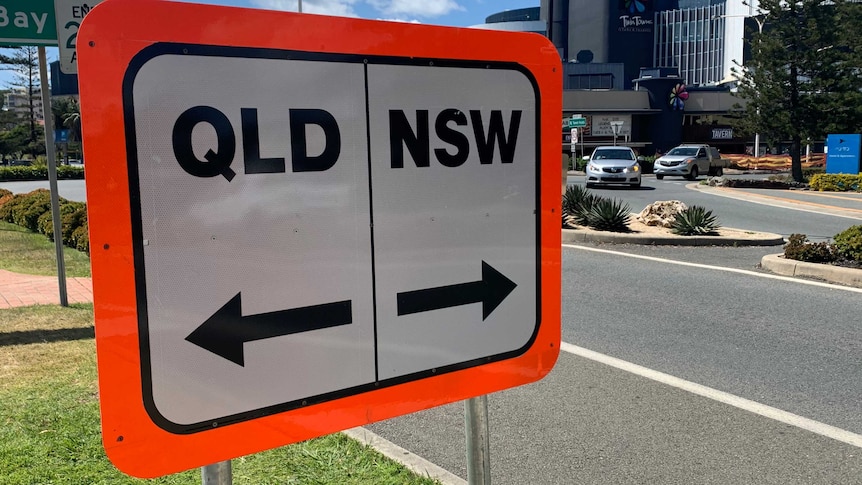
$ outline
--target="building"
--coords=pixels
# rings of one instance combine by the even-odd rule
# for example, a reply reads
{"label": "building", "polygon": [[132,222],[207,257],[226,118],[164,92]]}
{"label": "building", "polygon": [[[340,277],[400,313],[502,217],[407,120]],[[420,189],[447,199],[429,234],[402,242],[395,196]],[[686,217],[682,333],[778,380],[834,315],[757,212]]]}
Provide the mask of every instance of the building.
{"label": "building", "polygon": [[[4,109],[16,113],[22,117],[30,117],[31,96],[26,88],[20,88],[16,87],[7,91],[5,98]],[[41,88],[37,87],[33,90],[32,97],[33,113],[38,121],[43,120],[43,114],[41,92]]]}
{"label": "building", "polygon": [[[757,1],[726,0],[541,0],[539,14],[547,35],[556,46],[564,63],[564,118],[577,115],[587,118],[587,126],[578,132],[582,149],[611,142],[616,138],[646,154],[666,150],[682,142],[697,142],[718,145],[724,152],[740,152],[751,148],[752,141],[734,136],[728,117],[742,101],[731,94],[736,82],[731,69],[744,61],[745,17],[757,14]],[[502,21],[503,12],[487,18],[487,25]],[[565,150],[571,150],[569,129],[564,132]],[[528,31],[535,31],[542,26],[532,24]],[[510,19],[509,27],[517,25],[517,19]]]}

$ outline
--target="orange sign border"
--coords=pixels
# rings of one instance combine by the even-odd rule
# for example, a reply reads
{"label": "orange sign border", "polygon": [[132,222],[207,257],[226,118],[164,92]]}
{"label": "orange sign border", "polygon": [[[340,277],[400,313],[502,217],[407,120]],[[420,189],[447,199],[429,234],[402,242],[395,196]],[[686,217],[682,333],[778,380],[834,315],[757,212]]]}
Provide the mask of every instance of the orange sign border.
{"label": "orange sign border", "polygon": [[[121,470],[131,475],[150,478],[222,461],[341,430],[536,381],[548,374],[556,361],[560,343],[561,259],[560,196],[557,190],[561,142],[557,133],[562,104],[562,71],[558,52],[546,38],[538,35],[418,25],[151,0],[134,1],[107,0],[88,13],[78,37],[81,100],[88,198],[103,442],[109,458]],[[429,377],[191,434],[172,434],[156,424],[145,409],[142,383],[129,180],[126,149],[128,136],[123,108],[123,80],[134,57],[147,47],[162,42],[302,51],[320,53],[514,63],[528,70],[538,84],[540,102],[539,181],[540,323],[531,347],[516,357]]]}

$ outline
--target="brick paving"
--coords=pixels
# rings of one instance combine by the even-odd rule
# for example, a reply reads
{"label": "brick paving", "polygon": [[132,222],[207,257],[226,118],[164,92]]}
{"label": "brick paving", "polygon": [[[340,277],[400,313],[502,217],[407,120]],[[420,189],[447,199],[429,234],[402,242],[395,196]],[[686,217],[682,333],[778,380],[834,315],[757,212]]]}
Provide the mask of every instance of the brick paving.
{"label": "brick paving", "polygon": [[[39,304],[60,304],[58,276],[40,276],[15,273],[0,269],[0,309],[2,309]],[[93,301],[92,284],[91,278],[79,277],[66,277],[67,298],[69,303],[85,303]]]}

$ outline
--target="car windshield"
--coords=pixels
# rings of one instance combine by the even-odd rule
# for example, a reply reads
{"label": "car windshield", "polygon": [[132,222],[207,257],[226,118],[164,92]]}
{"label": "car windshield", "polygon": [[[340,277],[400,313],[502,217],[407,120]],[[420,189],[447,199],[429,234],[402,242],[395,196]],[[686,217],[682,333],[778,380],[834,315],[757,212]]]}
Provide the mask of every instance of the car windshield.
{"label": "car windshield", "polygon": [[673,148],[666,154],[669,155],[692,156],[697,155],[697,148]]}
{"label": "car windshield", "polygon": [[615,160],[634,160],[631,150],[617,149],[607,149],[605,150],[596,150],[592,158],[594,160],[612,159]]}

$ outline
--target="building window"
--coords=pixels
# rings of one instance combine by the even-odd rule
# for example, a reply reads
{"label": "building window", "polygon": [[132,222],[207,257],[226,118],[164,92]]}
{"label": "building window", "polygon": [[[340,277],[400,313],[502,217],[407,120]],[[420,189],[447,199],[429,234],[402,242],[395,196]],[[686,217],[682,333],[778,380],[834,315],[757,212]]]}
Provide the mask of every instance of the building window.
{"label": "building window", "polygon": [[569,89],[598,90],[609,90],[613,88],[613,74],[578,74],[569,76]]}

